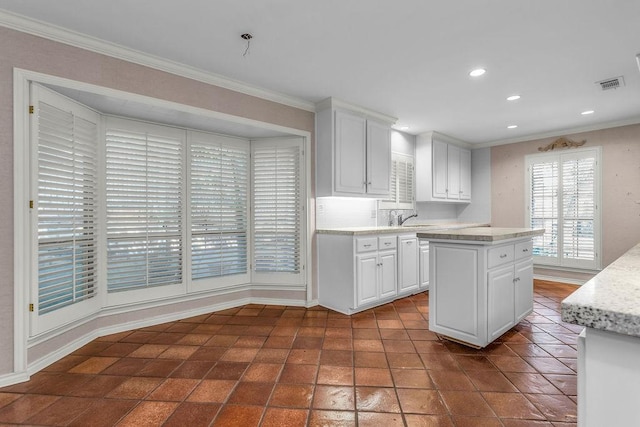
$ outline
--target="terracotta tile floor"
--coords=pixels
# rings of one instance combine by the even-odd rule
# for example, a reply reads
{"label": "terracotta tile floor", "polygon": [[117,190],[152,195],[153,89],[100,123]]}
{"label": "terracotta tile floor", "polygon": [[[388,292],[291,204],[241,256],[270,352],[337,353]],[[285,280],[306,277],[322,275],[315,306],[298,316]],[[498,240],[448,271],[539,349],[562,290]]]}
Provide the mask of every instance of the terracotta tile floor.
{"label": "terracotta tile floor", "polygon": [[0,389],[0,424],[99,426],[305,426],[505,426],[576,426],[576,338],[581,328],[560,322],[560,301],[576,288],[568,285],[536,281],[534,313],[487,348],[478,351],[442,339],[428,330],[428,294],[422,293],[350,317],[319,307],[308,309],[292,307],[251,305],[99,338],[33,376],[29,382]]}

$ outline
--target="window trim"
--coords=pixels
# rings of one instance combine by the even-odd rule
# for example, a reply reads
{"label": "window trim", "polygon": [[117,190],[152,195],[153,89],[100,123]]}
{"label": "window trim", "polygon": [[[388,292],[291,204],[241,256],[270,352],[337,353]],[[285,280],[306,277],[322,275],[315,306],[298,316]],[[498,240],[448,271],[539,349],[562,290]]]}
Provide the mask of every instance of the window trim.
{"label": "window trim", "polygon": [[[594,188],[595,196],[594,201],[595,205],[594,220],[594,245],[595,257],[594,261],[565,260],[562,254],[562,247],[558,246],[558,256],[554,258],[534,256],[534,264],[542,268],[567,269],[574,271],[580,271],[591,272],[600,270],[602,265],[602,170],[602,146],[579,148],[557,152],[550,152],[530,154],[525,156],[524,168],[525,180],[525,195],[524,199],[525,223],[527,227],[531,227],[531,212],[530,208],[531,190],[531,175],[530,168],[531,164],[540,162],[544,159],[554,159],[560,163],[563,156],[587,155],[592,153],[596,163],[594,170]],[[558,196],[559,224],[558,234],[562,235],[562,204],[561,181],[560,179]],[[559,175],[563,174],[559,169]]]}
{"label": "window trim", "polygon": [[[37,337],[28,337],[30,293],[26,284],[32,281],[33,273],[30,268],[31,244],[29,197],[30,170],[29,137],[31,133],[29,114],[29,88],[31,83],[51,85],[143,104],[153,107],[163,108],[231,124],[240,127],[246,126],[286,135],[303,137],[304,141],[304,152],[310,152],[312,132],[193,106],[82,82],[19,68],[13,68],[13,170],[14,255],[13,270],[14,274],[13,301],[13,377],[16,382],[28,379],[30,374],[84,343],[88,339],[95,338],[97,333],[112,333],[126,323],[122,317],[115,317],[112,326],[88,331],[80,339],[67,342],[58,342],[49,354],[33,362],[28,362],[28,347],[49,341],[97,317],[94,315]],[[180,302],[188,300],[201,299],[219,292],[185,294],[172,299],[134,304],[102,310],[97,316],[108,316],[165,306],[173,306],[165,317],[182,313]],[[237,304],[254,303],[286,304],[288,300],[274,298],[257,293],[250,296],[238,297]],[[309,212],[312,178],[311,156],[305,156],[305,196],[304,206],[305,212]],[[314,305],[317,298],[312,289],[313,279],[310,268],[305,268],[306,301],[295,301],[308,306]],[[312,221],[306,221],[305,236],[305,265],[311,265],[311,248],[314,226]],[[249,284],[238,291],[263,288]],[[233,301],[224,298],[220,303],[234,305]],[[154,323],[145,320],[143,326]]]}

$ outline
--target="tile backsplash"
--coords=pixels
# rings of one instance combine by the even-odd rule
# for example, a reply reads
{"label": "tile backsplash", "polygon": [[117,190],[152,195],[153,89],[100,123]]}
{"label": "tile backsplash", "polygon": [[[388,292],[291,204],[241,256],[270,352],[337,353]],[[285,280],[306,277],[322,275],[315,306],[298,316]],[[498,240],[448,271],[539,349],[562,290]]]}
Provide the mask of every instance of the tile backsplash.
{"label": "tile backsplash", "polygon": [[374,199],[339,197],[321,197],[316,199],[316,227],[320,229],[332,228],[388,226],[391,211],[395,217],[400,214],[406,217],[418,212],[418,217],[409,219],[414,223],[431,223],[457,221],[457,215],[456,206],[452,204],[432,203],[416,203],[416,210],[400,210],[378,209],[378,201]]}
{"label": "tile backsplash", "polygon": [[316,199],[316,227],[320,229],[350,227],[368,227],[377,225],[377,200],[364,198],[332,197],[320,197]]}

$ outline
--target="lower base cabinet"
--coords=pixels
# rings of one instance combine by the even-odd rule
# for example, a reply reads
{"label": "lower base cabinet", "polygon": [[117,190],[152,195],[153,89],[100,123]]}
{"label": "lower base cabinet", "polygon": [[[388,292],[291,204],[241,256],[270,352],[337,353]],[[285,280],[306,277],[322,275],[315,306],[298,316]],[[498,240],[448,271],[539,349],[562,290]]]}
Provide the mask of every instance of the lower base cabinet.
{"label": "lower base cabinet", "polygon": [[356,293],[357,303],[355,307],[362,307],[377,302],[381,299],[392,298],[396,295],[396,262],[397,255],[395,250],[393,251],[373,252],[356,256]]}
{"label": "lower base cabinet", "polygon": [[475,347],[484,347],[499,337],[533,311],[533,265],[531,253],[531,239],[527,238],[494,245],[470,243],[430,242],[430,293],[429,322],[431,330]]}
{"label": "lower base cabinet", "polygon": [[414,236],[398,236],[398,294],[404,296],[418,291],[420,286],[419,277],[419,256],[418,239]]}
{"label": "lower base cabinet", "polygon": [[377,306],[411,294],[424,290],[422,274],[428,271],[428,266],[424,266],[415,233],[391,234],[376,235],[318,234],[318,300],[320,305],[345,314],[351,314]]}

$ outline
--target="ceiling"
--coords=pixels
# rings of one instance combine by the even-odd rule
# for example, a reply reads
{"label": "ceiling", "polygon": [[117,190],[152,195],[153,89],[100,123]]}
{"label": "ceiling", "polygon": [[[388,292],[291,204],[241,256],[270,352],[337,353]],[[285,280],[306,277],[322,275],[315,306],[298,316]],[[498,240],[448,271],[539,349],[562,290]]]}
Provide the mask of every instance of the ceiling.
{"label": "ceiling", "polygon": [[[640,122],[640,74],[636,58],[640,51],[640,0],[621,0],[605,3],[594,0],[461,0],[451,1],[417,0],[376,1],[366,0],[192,0],[185,2],[162,0],[0,0],[0,9],[48,23],[201,70],[313,103],[331,96],[398,118],[398,126],[409,126],[408,133],[417,134],[433,130],[470,143],[485,144],[516,141],[577,130]],[[625,86],[604,92],[596,82],[623,75]],[[487,69],[485,76],[473,78],[467,74],[478,66]],[[240,37],[244,32],[254,35],[246,55],[247,42]],[[509,102],[506,97],[517,93],[522,99]],[[584,110],[595,110],[591,115],[580,115]]]}

